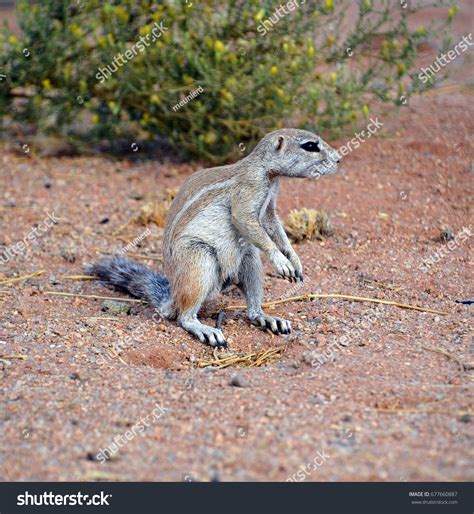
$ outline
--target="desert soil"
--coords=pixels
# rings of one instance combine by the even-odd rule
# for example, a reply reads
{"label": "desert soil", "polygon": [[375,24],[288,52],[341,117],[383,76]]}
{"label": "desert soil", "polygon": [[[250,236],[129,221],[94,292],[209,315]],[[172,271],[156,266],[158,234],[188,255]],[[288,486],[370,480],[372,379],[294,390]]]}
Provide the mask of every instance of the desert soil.
{"label": "desert soil", "polygon": [[[440,234],[457,236],[465,227],[474,231],[471,213],[474,168],[472,162],[473,101],[471,52],[451,64],[456,78],[396,111],[379,116],[384,128],[343,160],[339,173],[316,181],[283,181],[278,208],[284,220],[292,208],[311,207],[327,211],[335,233],[322,241],[308,241],[295,246],[304,265],[305,282],[296,286],[278,278],[265,260],[265,297],[266,301],[313,292],[334,293],[391,300],[445,312],[437,314],[372,303],[333,299],[284,303],[267,310],[293,321],[293,333],[286,337],[271,336],[249,325],[244,310],[228,311],[222,324],[232,353],[251,352],[284,346],[283,357],[263,367],[198,368],[197,362],[212,355],[212,351],[170,321],[153,321],[150,307],[130,302],[130,312],[107,311],[102,299],[49,295],[50,291],[122,297],[95,281],[64,278],[83,273],[84,265],[127,245],[146,230],[134,222],[115,234],[147,201],[180,184],[200,164],[102,157],[39,158],[29,154],[0,151],[0,253],[24,238],[51,213],[60,221],[30,242],[25,251],[0,265],[0,281],[44,270],[39,276],[0,286],[1,317],[0,324],[0,480],[235,481],[286,480],[323,454],[322,465],[307,468],[306,481],[406,481],[472,480],[473,436],[472,404],[473,360],[472,306],[455,302],[472,296],[472,236],[450,248]],[[150,224],[151,234],[129,253],[158,270],[163,228]],[[238,290],[232,289],[202,310],[203,321],[212,325],[225,306],[243,304]],[[143,418],[150,425],[121,447],[103,464],[96,454],[122,437]],[[441,251],[444,255],[424,272],[421,264]],[[331,357],[319,365],[317,354]],[[115,344],[120,354],[107,357]]]}

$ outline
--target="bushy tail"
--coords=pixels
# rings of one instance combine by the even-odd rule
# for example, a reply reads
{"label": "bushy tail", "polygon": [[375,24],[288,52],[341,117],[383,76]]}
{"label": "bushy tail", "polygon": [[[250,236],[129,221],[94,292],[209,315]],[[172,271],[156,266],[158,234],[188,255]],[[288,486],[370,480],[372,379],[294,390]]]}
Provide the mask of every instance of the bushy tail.
{"label": "bushy tail", "polygon": [[171,299],[171,290],[169,282],[164,274],[155,272],[145,266],[131,260],[121,255],[102,260],[86,268],[86,273],[96,276],[106,283],[113,286],[119,290],[127,292],[136,298],[145,299],[154,307],[161,308],[165,302]]}

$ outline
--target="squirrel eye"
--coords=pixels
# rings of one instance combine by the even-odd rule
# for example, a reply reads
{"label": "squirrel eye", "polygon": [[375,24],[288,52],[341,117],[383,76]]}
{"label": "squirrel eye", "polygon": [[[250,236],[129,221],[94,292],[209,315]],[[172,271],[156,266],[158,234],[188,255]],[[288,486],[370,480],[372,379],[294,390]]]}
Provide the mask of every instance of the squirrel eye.
{"label": "squirrel eye", "polygon": [[317,142],[309,141],[311,142],[307,142],[301,145],[301,148],[307,151],[312,152],[320,152],[320,150],[319,143]]}

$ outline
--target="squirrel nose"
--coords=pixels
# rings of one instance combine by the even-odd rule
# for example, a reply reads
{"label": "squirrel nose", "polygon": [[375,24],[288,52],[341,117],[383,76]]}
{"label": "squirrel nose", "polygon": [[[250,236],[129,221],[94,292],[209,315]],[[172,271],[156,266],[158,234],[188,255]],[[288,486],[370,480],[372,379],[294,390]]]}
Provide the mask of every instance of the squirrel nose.
{"label": "squirrel nose", "polygon": [[340,159],[337,159],[336,162],[338,165],[340,163]]}

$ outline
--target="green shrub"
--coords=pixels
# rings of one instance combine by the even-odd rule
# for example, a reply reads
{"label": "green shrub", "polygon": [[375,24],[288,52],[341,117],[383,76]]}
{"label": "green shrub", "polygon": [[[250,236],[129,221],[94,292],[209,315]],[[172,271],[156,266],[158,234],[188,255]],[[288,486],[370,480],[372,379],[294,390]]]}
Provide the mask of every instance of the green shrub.
{"label": "green shrub", "polygon": [[[59,133],[70,139],[115,140],[121,137],[165,137],[175,146],[189,154],[217,162],[234,158],[269,130],[289,124],[333,134],[368,117],[370,102],[405,103],[411,94],[433,85],[431,81],[424,86],[416,77],[419,70],[415,63],[419,44],[436,37],[445,48],[449,44],[447,28],[456,11],[450,2],[424,2],[423,10],[433,5],[439,8],[437,19],[430,26],[411,28],[411,17],[418,9],[413,2],[381,1],[361,0],[353,14],[355,2],[330,0],[294,0],[295,9],[286,13],[264,36],[261,24],[279,9],[282,0],[221,0],[165,0],[160,2],[125,0],[105,3],[97,0],[42,0],[37,4],[21,3],[18,11],[21,34],[18,38],[4,30],[0,38],[0,72],[7,76],[0,83],[0,111],[7,119],[30,123],[43,133]],[[115,56],[133,48],[136,54],[107,79],[102,80],[99,70],[111,65]],[[149,37],[155,22],[168,29],[141,51],[137,45],[140,36]],[[172,108],[197,89],[196,97],[177,110]]]}

